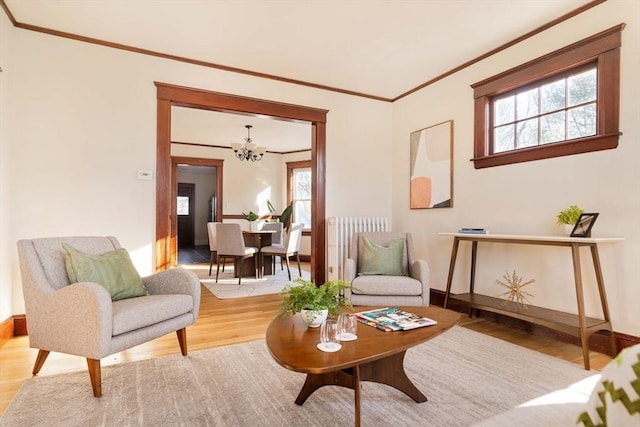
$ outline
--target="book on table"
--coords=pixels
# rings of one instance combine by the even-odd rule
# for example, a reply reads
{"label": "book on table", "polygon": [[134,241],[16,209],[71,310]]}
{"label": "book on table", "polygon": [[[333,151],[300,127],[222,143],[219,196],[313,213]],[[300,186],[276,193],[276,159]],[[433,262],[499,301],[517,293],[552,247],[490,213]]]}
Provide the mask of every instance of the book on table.
{"label": "book on table", "polygon": [[467,234],[488,234],[489,232],[490,231],[484,228],[479,228],[463,227],[458,230],[458,233]]}
{"label": "book on table", "polygon": [[360,322],[384,331],[393,331],[408,330],[438,324],[435,320],[417,315],[417,314],[409,312],[392,307],[383,308],[359,312],[355,313]]}

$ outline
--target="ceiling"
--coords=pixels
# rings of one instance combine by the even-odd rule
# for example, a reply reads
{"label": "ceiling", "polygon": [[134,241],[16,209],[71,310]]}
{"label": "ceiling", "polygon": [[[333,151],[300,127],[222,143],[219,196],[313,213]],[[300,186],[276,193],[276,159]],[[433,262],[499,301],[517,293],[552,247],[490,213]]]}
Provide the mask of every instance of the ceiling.
{"label": "ceiling", "polygon": [[[3,0],[15,22],[161,53],[284,79],[387,100],[394,99],[439,76],[590,2],[590,0],[165,0],[161,1],[143,0]],[[301,135],[311,135],[307,127],[299,127],[285,122],[208,112],[213,134],[228,126],[226,131],[218,135],[189,135],[189,130],[175,127],[173,139],[216,145],[228,145],[232,142],[241,142],[246,135],[244,124],[253,124],[252,136],[258,144],[279,152],[309,147],[310,136],[300,145]],[[184,112],[184,122],[204,119]],[[280,137],[273,139],[266,135],[277,134],[280,126]]]}

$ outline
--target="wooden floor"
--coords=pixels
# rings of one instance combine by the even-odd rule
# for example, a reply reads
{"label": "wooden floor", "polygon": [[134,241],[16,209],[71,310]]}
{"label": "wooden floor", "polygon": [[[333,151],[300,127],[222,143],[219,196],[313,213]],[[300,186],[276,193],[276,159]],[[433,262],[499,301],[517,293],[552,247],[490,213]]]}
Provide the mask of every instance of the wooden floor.
{"label": "wooden floor", "polygon": [[[189,351],[197,350],[263,339],[268,324],[276,316],[281,299],[281,295],[269,295],[246,298],[221,300],[217,298],[202,286],[201,310],[198,321],[187,329]],[[4,411],[25,380],[30,377],[37,351],[29,348],[28,337],[24,336],[12,339],[0,349],[0,415]],[[489,335],[581,365],[582,355],[580,347],[546,338],[538,337],[482,319],[470,319],[465,315],[461,315],[461,326]],[[170,334],[150,342],[102,359],[102,366],[180,353],[176,335]],[[85,359],[80,357],[61,354],[52,352],[38,375],[42,376],[87,369]],[[610,361],[610,357],[602,354],[591,352],[591,365],[593,369],[600,370]],[[103,384],[103,393],[109,393],[109,386]]]}

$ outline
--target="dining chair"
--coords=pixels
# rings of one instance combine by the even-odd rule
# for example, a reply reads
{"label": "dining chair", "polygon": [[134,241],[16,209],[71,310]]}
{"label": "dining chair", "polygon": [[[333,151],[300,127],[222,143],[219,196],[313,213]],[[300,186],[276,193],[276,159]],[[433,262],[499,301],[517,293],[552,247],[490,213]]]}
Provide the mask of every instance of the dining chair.
{"label": "dining chair", "polygon": [[281,222],[265,222],[261,229],[265,230],[269,230],[274,231],[271,237],[271,245],[283,245],[283,240],[284,224]]}
{"label": "dining chair", "polygon": [[262,259],[262,265],[264,265],[264,255],[279,256],[284,259],[286,263],[289,281],[291,277],[289,258],[290,257],[295,255],[298,265],[299,275],[302,276],[299,255],[300,242],[304,225],[305,224],[300,223],[296,224],[291,224],[289,231],[285,233],[283,245],[272,245],[261,248],[260,252]]}
{"label": "dining chair", "polygon": [[[271,246],[283,246],[284,223],[280,222],[265,222],[262,228],[264,230],[271,230],[275,232],[271,236]],[[275,275],[276,256],[272,256],[272,270]],[[283,262],[281,256],[281,269],[283,269]]]}
{"label": "dining chair", "polygon": [[[210,262],[209,277],[212,273],[212,267],[213,263],[216,258],[217,248],[217,244],[215,222],[208,222],[207,225],[208,237],[210,249]],[[223,264],[222,265],[222,272],[226,271],[225,270],[226,263],[226,259],[224,256],[222,259]]]}
{"label": "dining chair", "polygon": [[260,249],[253,247],[246,247],[240,225],[236,223],[215,223],[215,230],[217,247],[216,258],[217,269],[216,270],[216,283],[218,283],[220,264],[220,260],[225,258],[234,258],[238,277],[238,283],[240,286],[243,272],[242,265],[243,261],[248,258],[253,258],[254,266],[256,273],[256,277],[258,277],[257,265],[258,267],[257,258]]}

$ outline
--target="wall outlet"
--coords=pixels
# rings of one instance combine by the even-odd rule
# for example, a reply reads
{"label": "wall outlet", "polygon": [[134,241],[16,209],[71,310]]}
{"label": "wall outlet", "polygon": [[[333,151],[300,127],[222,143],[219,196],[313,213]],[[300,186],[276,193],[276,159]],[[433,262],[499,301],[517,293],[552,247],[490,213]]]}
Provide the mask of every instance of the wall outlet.
{"label": "wall outlet", "polygon": [[137,179],[140,180],[152,180],[153,176],[153,171],[141,170],[137,172]]}

